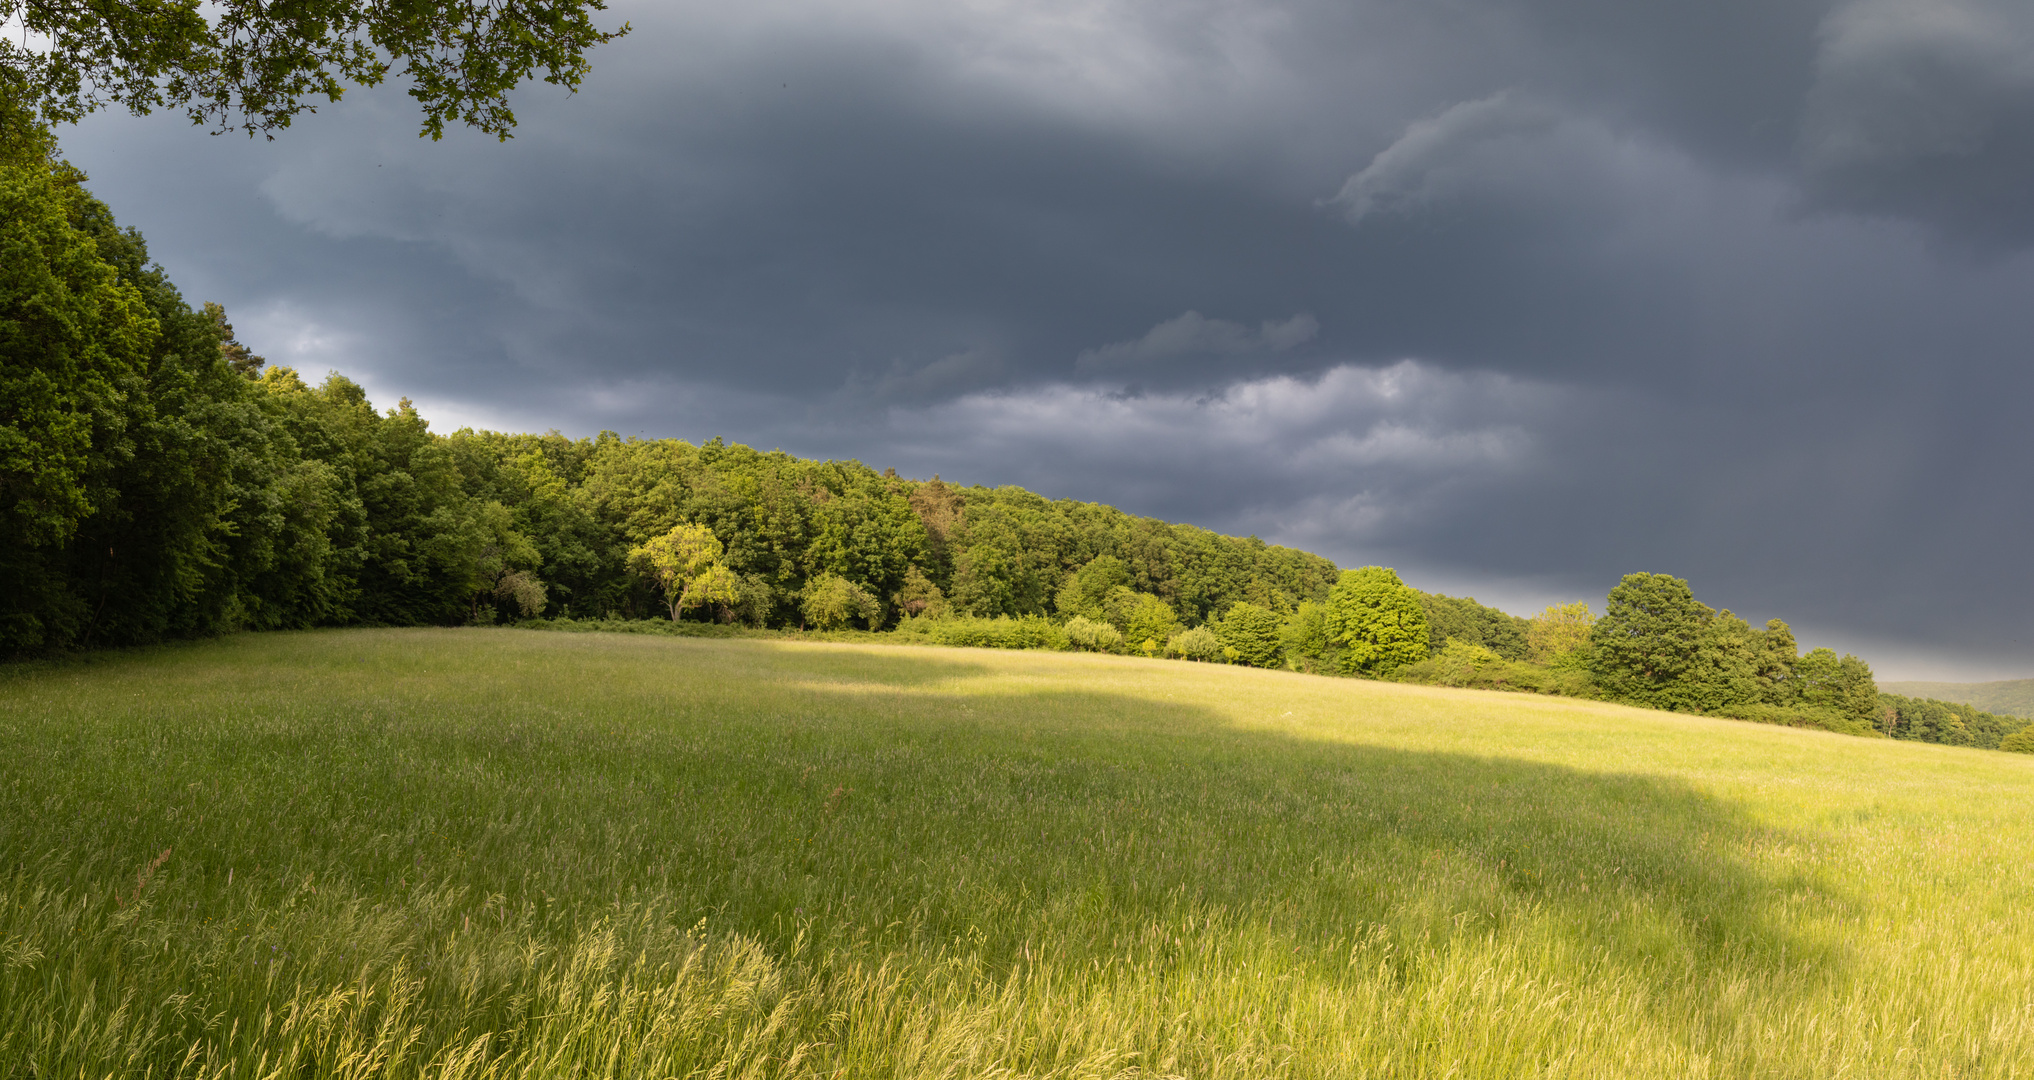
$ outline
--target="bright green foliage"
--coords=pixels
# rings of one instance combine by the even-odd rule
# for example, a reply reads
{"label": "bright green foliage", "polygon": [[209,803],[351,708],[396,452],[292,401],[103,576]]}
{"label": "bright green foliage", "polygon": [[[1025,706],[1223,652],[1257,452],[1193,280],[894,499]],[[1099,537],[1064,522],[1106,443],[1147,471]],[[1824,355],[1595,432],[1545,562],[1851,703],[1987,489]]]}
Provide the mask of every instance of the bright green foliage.
{"label": "bright green foliage", "polygon": [[1796,672],[1799,655],[1798,644],[1787,623],[1776,618],[1768,621],[1756,647],[1755,676],[1758,687],[1756,700],[1775,705],[1788,705],[1800,699],[1800,685]]}
{"label": "bright green foliage", "polygon": [[1706,711],[1763,700],[1759,677],[1759,661],[1764,651],[1762,634],[1752,629],[1746,621],[1727,610],[1710,615],[1703,621],[1692,660],[1681,680],[1680,694],[1674,699],[1679,707]]}
{"label": "bright green foliage", "polygon": [[691,604],[701,602],[731,603],[736,599],[734,579],[720,562],[725,548],[709,528],[699,525],[679,525],[629,552],[630,567],[654,582],[667,600],[672,621],[677,621]]}
{"label": "bright green foliage", "polygon": [[884,621],[881,603],[873,594],[837,575],[823,573],[808,584],[802,596],[801,609],[805,624],[814,630],[829,631],[844,628],[852,618],[861,618],[869,629],[879,628]]}
{"label": "bright green foliage", "polygon": [[1215,633],[1204,625],[1174,632],[1166,643],[1166,654],[1191,661],[1214,662],[1223,659],[1223,645]]}
{"label": "bright green foliage", "polygon": [[1527,657],[1535,663],[1557,666],[1574,666],[1577,660],[1586,665],[1588,644],[1595,617],[1586,602],[1550,605],[1527,622]]}
{"label": "bright green foliage", "polygon": [[1281,621],[1275,613],[1258,605],[1240,601],[1231,606],[1219,621],[1212,624],[1222,646],[1234,650],[1236,662],[1252,667],[1275,668],[1284,663]]}
{"label": "bright green foliage", "polygon": [[506,95],[538,72],[546,82],[575,89],[589,69],[585,51],[628,32],[597,30],[590,13],[605,9],[604,0],[549,0],[541,3],[505,5],[471,1],[381,5],[357,0],[302,0],[291,5],[225,0],[208,10],[196,3],[70,4],[56,0],[0,0],[0,20],[46,38],[38,47],[0,38],[0,86],[50,121],[72,121],[107,104],[121,104],[140,115],[160,106],[184,110],[193,122],[240,126],[250,133],[286,127],[296,115],[316,108],[317,99],[336,102],[349,86],[373,86],[396,71],[424,113],[423,132],[437,139],[447,122],[463,123],[505,139],[516,123]]}
{"label": "bright green foliage", "polygon": [[1601,689],[1610,697],[1653,707],[1820,727],[1857,734],[1885,733],[1898,722],[1886,715],[1869,667],[1855,656],[1838,657],[1826,648],[1798,658],[1791,628],[1776,618],[1757,631],[1729,611],[1715,612],[1695,600],[1685,581],[1660,574],[1638,573],[1627,575],[1609,596],[1605,615],[1591,631],[1591,668]]}
{"label": "bright green foliage", "polygon": [[1127,640],[1140,649],[1147,639],[1161,647],[1178,628],[1176,616],[1172,607],[1159,597],[1135,592],[1125,586],[1118,586],[1110,590],[1103,604],[1103,614],[1107,621],[1121,631]]}
{"label": "bright green foliage", "polygon": [[1041,616],[983,618],[967,616],[956,616],[939,619],[911,619],[899,625],[896,632],[905,641],[921,639],[937,644],[972,648],[1063,651],[1072,647],[1064,628]]}
{"label": "bright green foliage", "polygon": [[1330,626],[1328,604],[1307,601],[1299,604],[1281,626],[1280,637],[1282,648],[1290,663],[1300,670],[1310,673],[1339,672],[1343,646],[1334,639]]}
{"label": "bright green foliage", "polygon": [[1483,646],[1507,659],[1524,660],[1529,652],[1527,639],[1528,621],[1499,610],[1479,604],[1472,598],[1458,598],[1420,592],[1418,596],[1427,620],[1429,652],[1439,652],[1450,639]]}
{"label": "bright green foliage", "polygon": [[1112,625],[1076,614],[1064,624],[1063,629],[1069,646],[1077,650],[1093,652],[1114,653],[1123,651],[1125,642],[1124,635]]}
{"label": "bright green foliage", "polygon": [[1333,640],[1345,647],[1341,659],[1342,671],[1372,677],[1384,677],[1401,666],[1427,658],[1428,634],[1425,612],[1417,592],[1404,585],[1392,569],[1372,566],[1343,572],[1327,600],[1327,629]]}
{"label": "bright green foliage", "polygon": [[1599,696],[1587,672],[1574,666],[1547,666],[1505,659],[1484,646],[1452,640],[1438,653],[1424,660],[1398,668],[1390,677],[1396,681],[1418,684],[1592,698]]}
{"label": "bright green foliage", "polygon": [[[359,386],[337,375],[316,386],[255,356],[216,304],[194,312],[147,260],[144,245],[48,160],[54,143],[0,96],[0,159],[8,170],[0,248],[0,566],[0,652],[143,642],[226,630],[366,622],[389,625],[484,623],[519,617],[632,618],[705,608],[708,617],[778,628],[808,623],[807,600],[848,587],[850,619],[877,629],[894,611],[901,616],[1044,616],[1071,584],[1066,601],[1160,646],[1178,626],[1202,623],[1241,600],[1278,610],[1325,597],[1336,568],[1317,556],[1022,491],[911,481],[852,462],[814,462],[725,443],[474,432],[435,434],[407,401],[379,413]],[[703,528],[724,546],[707,595],[643,568],[648,544],[682,526]]]}
{"label": "bright green foliage", "polygon": [[2000,741],[1998,749],[2005,751],[2017,753],[2034,754],[2034,727],[2027,727],[2008,735]]}
{"label": "bright green foliage", "polygon": [[[122,294],[127,326],[148,325],[138,345],[131,333],[100,328],[102,352],[129,354],[120,364],[75,366],[49,384],[91,417],[85,452],[41,476],[83,495],[87,512],[30,539],[19,514],[0,527],[16,533],[0,546],[0,650],[141,642],[240,627],[281,627],[357,616],[353,558],[360,542],[350,471],[302,456],[305,436],[282,405],[224,363],[217,322],[191,310],[148,258],[140,236],[117,228],[106,208],[71,185],[65,188],[67,221],[98,261],[96,289]],[[47,315],[59,309],[42,299],[28,304],[43,315],[5,318],[0,333],[26,333],[5,350],[10,379],[41,363],[35,343],[49,344]],[[0,276],[18,283],[40,275],[34,245],[6,245],[0,252]],[[454,587],[442,608],[451,619],[467,613],[471,593]],[[35,406],[37,392],[8,392],[0,400]],[[62,449],[67,435],[45,431],[43,445]],[[59,343],[58,353],[76,360],[92,352]],[[17,412],[9,426],[19,433],[23,417]],[[25,224],[10,214],[0,228]],[[73,330],[90,322],[67,318]]]}
{"label": "bright green foliage", "polygon": [[75,535],[81,520],[111,494],[97,489],[122,454],[126,399],[144,373],[146,358],[161,332],[138,291],[103,257],[93,236],[78,224],[91,206],[76,186],[80,176],[42,162],[0,165],[0,545],[12,549],[61,545]]}

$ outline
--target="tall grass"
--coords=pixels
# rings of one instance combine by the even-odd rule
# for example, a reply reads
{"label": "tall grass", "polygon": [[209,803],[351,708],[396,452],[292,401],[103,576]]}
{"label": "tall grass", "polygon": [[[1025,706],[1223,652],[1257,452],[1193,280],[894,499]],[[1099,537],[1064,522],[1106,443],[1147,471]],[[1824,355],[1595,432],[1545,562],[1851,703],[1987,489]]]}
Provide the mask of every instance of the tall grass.
{"label": "tall grass", "polygon": [[9,671],[0,685],[0,1077],[825,1076],[1909,1077],[2034,1075],[2033,759],[1535,698],[1084,655],[470,630],[270,634]]}

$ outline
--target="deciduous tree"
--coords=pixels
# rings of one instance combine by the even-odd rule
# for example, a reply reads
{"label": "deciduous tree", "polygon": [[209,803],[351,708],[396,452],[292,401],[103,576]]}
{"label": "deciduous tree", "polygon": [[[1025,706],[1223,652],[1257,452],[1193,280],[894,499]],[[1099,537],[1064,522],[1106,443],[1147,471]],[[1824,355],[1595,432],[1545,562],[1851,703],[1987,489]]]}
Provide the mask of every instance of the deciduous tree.
{"label": "deciduous tree", "polygon": [[1236,662],[1252,667],[1271,668],[1282,666],[1283,658],[1280,636],[1281,620],[1269,609],[1247,602],[1236,602],[1213,627],[1224,648],[1234,650]]}
{"label": "deciduous tree", "polygon": [[1400,666],[1424,659],[1428,654],[1428,629],[1425,613],[1417,592],[1406,586],[1391,568],[1372,566],[1343,572],[1329,596],[1327,606],[1328,629],[1334,640],[1346,647],[1340,663],[1346,672],[1374,677],[1387,675]]}
{"label": "deciduous tree", "polygon": [[[719,564],[725,548],[711,530],[702,525],[681,524],[629,552],[630,565],[655,584],[665,597],[672,621],[677,621],[692,604],[720,599],[705,593],[712,591],[730,592],[726,569]],[[730,594],[725,602],[735,599]]]}
{"label": "deciduous tree", "polygon": [[1578,602],[1550,605],[1529,620],[1527,632],[1528,657],[1535,663],[1551,665],[1573,656],[1587,647],[1595,618],[1587,602]]}
{"label": "deciduous tree", "polygon": [[1714,612],[1695,600],[1686,581],[1663,574],[1639,572],[1626,575],[1608,595],[1605,613],[1591,628],[1592,670],[1600,684],[1615,697],[1664,709],[1687,705],[1685,677],[1694,664],[1706,622]]}

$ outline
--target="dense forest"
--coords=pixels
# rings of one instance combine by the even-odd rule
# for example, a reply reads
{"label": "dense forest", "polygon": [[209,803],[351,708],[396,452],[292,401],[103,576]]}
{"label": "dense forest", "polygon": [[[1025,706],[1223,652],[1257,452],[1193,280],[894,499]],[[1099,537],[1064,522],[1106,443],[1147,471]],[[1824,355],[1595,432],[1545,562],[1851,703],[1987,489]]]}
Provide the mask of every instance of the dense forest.
{"label": "dense forest", "polygon": [[1685,582],[1662,574],[1628,574],[1597,613],[1575,602],[1523,619],[1468,600],[1419,592],[1380,566],[1345,571],[1310,553],[1025,491],[905,478],[852,461],[814,461],[729,443],[432,430],[408,401],[378,411],[358,385],[335,373],[313,383],[252,353],[216,304],[192,308],[57,152],[46,128],[4,113],[0,133],[0,654],[17,657],[238,631],[354,625],[511,624],[695,632],[859,632],[954,644],[1091,650],[1615,700],[1665,709],[1950,744],[2034,749],[2025,721],[1954,704],[1881,695],[1863,661],[1818,648],[1802,656],[1785,622],[1757,626],[1697,602]]}

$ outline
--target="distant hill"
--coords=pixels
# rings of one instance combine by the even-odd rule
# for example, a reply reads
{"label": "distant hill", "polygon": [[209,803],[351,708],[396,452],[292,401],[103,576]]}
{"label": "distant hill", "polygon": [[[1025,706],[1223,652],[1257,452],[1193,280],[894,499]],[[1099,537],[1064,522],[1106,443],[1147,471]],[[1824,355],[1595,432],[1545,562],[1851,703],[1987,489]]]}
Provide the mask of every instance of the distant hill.
{"label": "distant hill", "polygon": [[1974,683],[1928,682],[1920,681],[1878,683],[1883,692],[1909,697],[1932,699],[1970,705],[1982,710],[1998,714],[2034,718],[2034,678]]}

